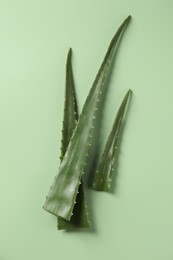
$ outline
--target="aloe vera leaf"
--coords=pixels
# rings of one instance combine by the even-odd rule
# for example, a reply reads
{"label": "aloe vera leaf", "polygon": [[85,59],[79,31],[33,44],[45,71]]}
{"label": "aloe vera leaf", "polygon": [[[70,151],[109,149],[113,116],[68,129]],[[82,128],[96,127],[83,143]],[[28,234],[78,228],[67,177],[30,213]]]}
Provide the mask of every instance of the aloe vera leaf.
{"label": "aloe vera leaf", "polygon": [[63,122],[62,137],[61,156],[60,158],[61,162],[66,152],[68,146],[74,129],[78,120],[78,111],[77,100],[75,90],[74,80],[72,66],[72,49],[70,48],[67,56],[66,69],[66,86],[65,95],[64,114]]}
{"label": "aloe vera leaf", "polygon": [[[75,89],[72,66],[72,49],[70,48],[68,53],[66,65],[66,86],[65,95],[64,116],[63,125],[62,136],[62,140],[61,155],[60,160],[62,161],[63,158],[67,149],[69,142],[78,119],[78,109],[76,96]],[[79,188],[79,194],[77,195],[76,202],[73,212],[73,217],[68,221],[60,217],[57,218],[58,222],[57,226],[59,230],[73,228],[89,228],[90,224],[87,208],[86,197],[83,185],[83,183],[82,183]]]}
{"label": "aloe vera leaf", "polygon": [[115,119],[111,132],[109,136],[103,153],[100,160],[96,173],[94,177],[93,185],[93,189],[101,191],[109,191],[111,187],[113,169],[118,153],[119,137],[121,133],[122,128],[122,124],[125,113],[129,98],[132,92],[130,89],[126,94],[121,104]]}
{"label": "aloe vera leaf", "polygon": [[93,126],[93,122],[95,118],[99,99],[104,87],[104,83],[113,58],[114,51],[116,47],[122,33],[128,24],[132,16],[129,16],[122,24],[113,38],[109,46],[108,50],[101,66],[94,82],[87,98],[83,107],[82,111],[68,147],[64,157],[60,166],[59,173],[55,178],[45,202],[43,208],[47,211],[57,216],[59,216],[69,221],[73,212],[74,205],[78,191],[84,169],[88,155],[89,148],[91,141],[92,136],[91,134]]}

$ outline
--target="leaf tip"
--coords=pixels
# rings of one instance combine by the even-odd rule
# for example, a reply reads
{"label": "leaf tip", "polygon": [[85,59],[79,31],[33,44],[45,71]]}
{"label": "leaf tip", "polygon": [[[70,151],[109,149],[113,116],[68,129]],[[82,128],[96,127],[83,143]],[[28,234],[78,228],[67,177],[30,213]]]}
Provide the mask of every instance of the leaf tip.
{"label": "leaf tip", "polygon": [[68,57],[70,58],[72,54],[72,48],[70,46],[68,53]]}
{"label": "leaf tip", "polygon": [[130,15],[125,19],[124,23],[127,25],[128,25],[132,18],[132,16]]}
{"label": "leaf tip", "polygon": [[132,95],[132,90],[130,88],[128,91],[128,95]]}

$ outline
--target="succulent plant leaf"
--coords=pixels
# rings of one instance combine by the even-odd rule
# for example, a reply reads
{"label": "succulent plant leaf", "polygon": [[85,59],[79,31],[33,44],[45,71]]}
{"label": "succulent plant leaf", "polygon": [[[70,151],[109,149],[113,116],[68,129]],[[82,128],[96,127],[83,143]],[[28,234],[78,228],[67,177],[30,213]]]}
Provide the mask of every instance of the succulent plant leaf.
{"label": "succulent plant leaf", "polygon": [[112,177],[113,169],[118,153],[119,138],[121,133],[122,128],[122,124],[126,109],[128,102],[129,99],[132,92],[130,89],[126,94],[121,104],[117,114],[110,134],[106,143],[104,151],[102,155],[97,169],[94,178],[93,185],[93,189],[101,191],[109,191],[111,188]]}
{"label": "succulent plant leaf", "polygon": [[[77,100],[75,91],[75,87],[73,75],[72,62],[72,49],[70,48],[68,53],[66,65],[66,85],[65,94],[64,115],[62,135],[62,138],[61,157],[60,156],[61,162],[64,156],[74,129],[76,125],[78,118],[78,111]],[[87,206],[86,197],[83,185],[83,181],[79,188],[79,192],[77,196],[72,218],[68,221],[60,217],[57,217],[58,224],[57,226],[59,230],[65,229],[76,228],[89,228],[90,224],[89,217],[87,210]]]}
{"label": "succulent plant leaf", "polygon": [[118,42],[122,33],[131,19],[130,15],[122,24],[113,38],[109,46],[108,50],[101,66],[87,98],[84,105],[80,116],[74,131],[66,152],[61,163],[58,175],[55,178],[45,202],[43,208],[47,211],[57,216],[59,216],[69,221],[72,216],[77,194],[81,180],[82,175],[84,172],[85,163],[88,156],[89,147],[91,142],[91,134],[98,104],[100,96],[105,85],[104,83],[113,58],[113,55]]}
{"label": "succulent plant leaf", "polygon": [[66,69],[66,84],[65,95],[64,114],[63,122],[62,137],[61,157],[61,162],[65,154],[72,135],[74,129],[76,125],[76,123],[78,119],[78,111],[77,100],[75,90],[74,80],[72,66],[72,49],[70,48],[67,56]]}

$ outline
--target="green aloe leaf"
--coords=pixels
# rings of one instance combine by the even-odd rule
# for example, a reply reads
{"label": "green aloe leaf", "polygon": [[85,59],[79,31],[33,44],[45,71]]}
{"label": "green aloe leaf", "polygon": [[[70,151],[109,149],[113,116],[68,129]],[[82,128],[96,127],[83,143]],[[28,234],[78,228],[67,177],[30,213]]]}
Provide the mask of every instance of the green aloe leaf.
{"label": "green aloe leaf", "polygon": [[125,96],[121,104],[116,117],[113,125],[112,130],[109,136],[103,153],[96,172],[93,183],[93,189],[101,191],[109,191],[111,187],[113,169],[118,153],[119,137],[121,133],[122,128],[122,124],[125,113],[125,112],[129,98],[132,92],[130,89]]}
{"label": "green aloe leaf", "polygon": [[70,48],[68,53],[66,65],[66,86],[65,95],[64,114],[63,123],[62,136],[61,158],[60,156],[61,162],[66,152],[68,146],[74,129],[75,129],[77,121],[78,121],[78,111],[77,100],[75,90],[74,80],[72,66],[72,49]]}
{"label": "green aloe leaf", "polygon": [[[62,135],[62,139],[61,156],[60,158],[62,162],[62,160],[66,152],[69,142],[78,119],[78,109],[76,96],[75,89],[73,74],[72,65],[72,52],[71,47],[68,53],[66,67],[66,87],[65,96],[64,115],[63,126]],[[59,230],[72,228],[88,228],[90,225],[90,223],[87,210],[86,197],[84,190],[83,183],[82,183],[79,188],[79,193],[77,196],[76,203],[74,207],[73,214],[72,218],[68,221],[60,217],[58,217],[58,228]]]}
{"label": "green aloe leaf", "polygon": [[82,176],[87,158],[92,136],[91,134],[93,126],[93,122],[95,118],[99,99],[105,85],[104,83],[109,69],[112,61],[114,52],[121,35],[131,18],[130,15],[122,24],[113,38],[111,42],[105,57],[94,82],[87,98],[84,105],[80,116],[78,122],[74,131],[66,152],[60,166],[59,173],[55,178],[52,186],[47,197],[43,208],[47,211],[57,216],[59,216],[69,221],[73,213],[73,210]]}

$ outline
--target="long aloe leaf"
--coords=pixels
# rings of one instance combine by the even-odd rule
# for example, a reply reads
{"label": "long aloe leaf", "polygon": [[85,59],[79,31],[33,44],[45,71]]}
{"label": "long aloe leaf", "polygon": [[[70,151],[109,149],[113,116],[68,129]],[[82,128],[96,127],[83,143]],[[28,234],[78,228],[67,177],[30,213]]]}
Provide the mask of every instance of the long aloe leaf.
{"label": "long aloe leaf", "polygon": [[109,191],[111,187],[113,169],[118,152],[119,138],[122,128],[122,123],[127,105],[130,96],[132,92],[129,90],[125,96],[121,104],[116,117],[113,125],[112,130],[109,136],[103,153],[96,172],[93,183],[93,189],[103,191]]}
{"label": "long aloe leaf", "polygon": [[47,211],[57,216],[59,216],[69,221],[73,213],[74,205],[78,191],[87,158],[92,136],[91,134],[93,126],[93,122],[95,118],[99,99],[105,85],[104,83],[113,58],[114,51],[116,47],[122,33],[129,22],[131,18],[130,15],[122,24],[113,38],[111,42],[105,57],[101,66],[91,89],[84,105],[82,111],[68,147],[63,159],[59,170],[59,174],[55,178],[52,186],[47,197],[43,208]]}
{"label": "long aloe leaf", "polygon": [[[66,85],[65,96],[64,115],[63,126],[62,135],[62,139],[61,156],[60,158],[62,162],[62,160],[66,152],[69,142],[78,119],[78,109],[76,96],[75,89],[73,74],[72,65],[72,52],[71,47],[68,53],[66,67]],[[73,217],[68,221],[60,217],[58,217],[58,228],[59,230],[72,228],[88,228],[90,225],[90,223],[87,210],[86,197],[84,190],[83,183],[82,183],[79,189],[79,193],[77,196],[76,203],[73,212]]]}

